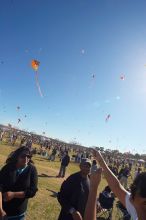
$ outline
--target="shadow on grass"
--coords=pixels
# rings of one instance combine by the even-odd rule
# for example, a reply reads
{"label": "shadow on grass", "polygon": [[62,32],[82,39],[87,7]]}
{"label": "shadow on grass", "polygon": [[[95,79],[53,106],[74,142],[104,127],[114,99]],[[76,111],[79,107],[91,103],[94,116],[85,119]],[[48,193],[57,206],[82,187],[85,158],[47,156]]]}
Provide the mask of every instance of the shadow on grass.
{"label": "shadow on grass", "polygon": [[56,178],[56,176],[50,176],[46,174],[42,173],[43,174],[39,174],[38,177],[49,178]]}
{"label": "shadow on grass", "polygon": [[57,198],[58,193],[52,190],[48,189],[45,189],[48,191],[52,193],[53,194],[49,196],[52,196],[50,197]]}
{"label": "shadow on grass", "polygon": [[107,220],[107,218],[101,217],[97,217],[97,220]]}

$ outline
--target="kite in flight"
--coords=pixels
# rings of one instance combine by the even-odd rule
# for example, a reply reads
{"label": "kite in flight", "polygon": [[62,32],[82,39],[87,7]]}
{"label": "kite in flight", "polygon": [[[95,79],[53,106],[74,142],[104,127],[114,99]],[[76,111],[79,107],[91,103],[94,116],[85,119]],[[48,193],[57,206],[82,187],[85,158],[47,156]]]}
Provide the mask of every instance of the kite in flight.
{"label": "kite in flight", "polygon": [[19,111],[20,110],[20,106],[17,106],[17,110]]}
{"label": "kite in flight", "polygon": [[84,55],[85,54],[85,50],[83,49],[81,49],[81,54]]}
{"label": "kite in flight", "polygon": [[36,74],[35,75],[36,85],[38,89],[40,96],[43,97],[43,95],[40,87],[38,75],[38,70],[40,63],[40,62],[36,60],[32,60],[31,65]]}
{"label": "kite in flight", "polygon": [[125,75],[121,75],[120,78],[120,79],[124,81],[125,79]]}
{"label": "kite in flight", "polygon": [[21,120],[19,117],[18,121],[18,125],[21,121]]}
{"label": "kite in flight", "polygon": [[108,122],[111,117],[111,116],[112,115],[108,114],[105,121]]}

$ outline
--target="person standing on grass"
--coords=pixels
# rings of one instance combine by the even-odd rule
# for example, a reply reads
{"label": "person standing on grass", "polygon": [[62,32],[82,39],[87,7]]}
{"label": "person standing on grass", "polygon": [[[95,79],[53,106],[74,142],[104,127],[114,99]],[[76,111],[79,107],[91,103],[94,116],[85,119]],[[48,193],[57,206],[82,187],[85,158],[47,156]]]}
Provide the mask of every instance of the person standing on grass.
{"label": "person standing on grass", "polygon": [[91,170],[91,174],[96,171],[98,170],[97,162],[98,161],[94,160],[92,162]]}
{"label": "person standing on grass", "polygon": [[128,177],[131,176],[130,171],[130,170],[127,165],[124,167],[124,170],[123,168],[121,172],[120,170],[120,177],[121,175],[120,182],[126,190],[128,186]]}
{"label": "person standing on grass", "polygon": [[108,184],[112,191],[119,200],[124,206],[127,210],[130,215],[131,215],[132,219],[133,220],[146,220],[146,172],[140,173],[134,180],[130,188],[130,192],[129,192],[125,189],[117,178],[108,167],[100,152],[93,150],[96,158],[99,164],[102,168],[104,172],[105,177],[108,183]]}
{"label": "person standing on grass", "polygon": [[24,220],[26,211],[27,211],[27,207],[28,199],[34,197],[37,191],[37,187],[38,179],[37,171],[34,165],[32,164],[31,157],[32,156],[30,150],[26,147],[19,147],[15,152],[11,153],[7,160],[5,165],[0,172],[0,219],[3,219],[5,217],[9,220],[9,219],[14,220]]}
{"label": "person standing on grass", "polygon": [[5,132],[3,130],[0,134],[0,141],[3,141],[4,136]]}
{"label": "person standing on grass", "polygon": [[59,174],[57,177],[61,177],[64,178],[65,177],[66,167],[69,165],[70,161],[70,156],[68,155],[68,151],[65,151],[64,156],[63,156],[60,169]]}
{"label": "person standing on grass", "polygon": [[57,153],[57,149],[54,147],[52,151],[52,153],[50,157],[51,162],[52,161],[55,161],[55,158]]}
{"label": "person standing on grass", "polygon": [[89,192],[90,182],[89,176],[91,167],[91,162],[89,159],[85,158],[81,160],[80,167],[80,172],[73,174],[66,180],[62,184],[60,192],[58,194],[58,200],[62,208],[61,207],[61,211],[58,220],[83,220],[84,215],[85,211],[86,204],[88,199]]}

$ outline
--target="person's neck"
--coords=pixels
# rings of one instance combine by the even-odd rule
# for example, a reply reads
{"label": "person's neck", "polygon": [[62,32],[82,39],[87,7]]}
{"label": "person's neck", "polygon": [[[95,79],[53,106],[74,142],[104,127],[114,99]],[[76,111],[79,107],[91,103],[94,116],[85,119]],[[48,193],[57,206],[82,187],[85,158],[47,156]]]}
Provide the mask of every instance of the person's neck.
{"label": "person's neck", "polygon": [[83,178],[87,178],[88,176],[88,174],[84,174],[81,172],[82,179]]}
{"label": "person's neck", "polygon": [[19,169],[24,169],[27,165],[28,164],[21,166],[23,165],[17,164],[16,163],[16,168]]}

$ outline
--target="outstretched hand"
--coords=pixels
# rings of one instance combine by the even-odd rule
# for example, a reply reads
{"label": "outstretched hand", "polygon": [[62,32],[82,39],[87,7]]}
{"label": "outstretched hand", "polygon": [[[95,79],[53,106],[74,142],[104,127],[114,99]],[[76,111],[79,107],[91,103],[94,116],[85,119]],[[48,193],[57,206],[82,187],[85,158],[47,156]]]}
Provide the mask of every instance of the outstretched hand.
{"label": "outstretched hand", "polygon": [[99,169],[91,174],[90,179],[91,188],[97,189],[99,184],[101,180],[102,168],[99,168]]}
{"label": "outstretched hand", "polygon": [[93,151],[93,155],[98,162],[100,166],[102,166],[102,162],[104,162],[103,156],[102,156],[101,152],[94,149],[91,151]]}

